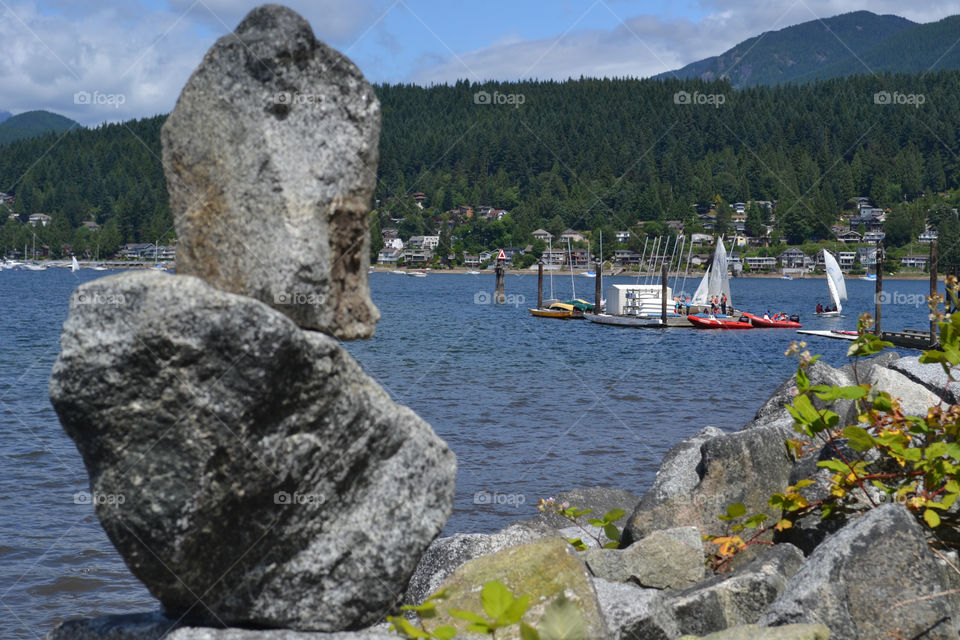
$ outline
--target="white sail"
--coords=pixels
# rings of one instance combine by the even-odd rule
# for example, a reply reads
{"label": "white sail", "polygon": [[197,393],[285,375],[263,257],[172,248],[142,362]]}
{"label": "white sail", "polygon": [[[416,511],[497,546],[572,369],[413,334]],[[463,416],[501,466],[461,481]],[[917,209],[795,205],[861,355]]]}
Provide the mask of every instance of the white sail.
{"label": "white sail", "polygon": [[75,256],[73,256],[72,259],[71,271],[74,272],[78,271],[80,267],[78,262]]}
{"label": "white sail", "polygon": [[708,268],[691,300],[691,304],[696,305],[705,305],[709,303],[708,296],[709,289],[710,269]]}
{"label": "white sail", "polygon": [[842,307],[841,302],[847,300],[847,294],[844,279],[838,263],[829,251],[824,250],[824,260],[827,276],[828,287],[830,292],[832,305],[836,307],[837,312],[842,311]]}

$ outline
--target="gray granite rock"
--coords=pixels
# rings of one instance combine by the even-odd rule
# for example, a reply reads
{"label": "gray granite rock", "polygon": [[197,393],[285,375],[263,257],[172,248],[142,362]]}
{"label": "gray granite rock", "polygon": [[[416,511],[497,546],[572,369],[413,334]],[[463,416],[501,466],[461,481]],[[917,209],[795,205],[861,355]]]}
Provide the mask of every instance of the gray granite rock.
{"label": "gray granite rock", "polygon": [[622,582],[632,581],[645,588],[666,589],[677,589],[691,586],[703,580],[705,574],[703,545],[697,527],[682,527],[674,529],[656,531],[624,549],[599,549],[587,551],[584,555],[585,562],[595,576],[608,580]]}
{"label": "gray granite rock", "polygon": [[911,380],[903,374],[895,370],[881,367],[874,367],[866,380],[872,385],[871,389],[875,392],[885,391],[898,400],[904,413],[908,415],[925,417],[930,407],[938,405],[941,400],[939,396],[922,385]]}
{"label": "gray granite rock", "polygon": [[74,296],[61,338],[62,351],[51,376],[50,398],[67,433],[75,441],[89,473],[94,506],[104,528],[130,568],[172,615],[230,625],[329,631],[360,628],[378,620],[400,598],[423,550],[442,528],[452,508],[456,462],[446,444],[410,409],[396,405],[334,340],[321,333],[302,330],[282,314],[257,301],[217,290],[194,277],[132,272],[81,285]]}
{"label": "gray granite rock", "polygon": [[634,585],[620,582],[608,581],[601,578],[594,578],[593,583],[595,592],[608,628],[608,639],[613,640],[670,640],[680,634],[674,620],[659,607],[663,592],[655,589],[644,589]]}
{"label": "gray granite rock", "polygon": [[875,509],[845,527],[818,546],[789,582],[783,592],[765,611],[758,624],[777,626],[792,623],[820,623],[831,629],[831,640],[892,637],[939,639],[957,639],[960,622],[960,599],[957,594],[938,595],[956,588],[956,579],[938,562],[928,546],[922,528],[903,505],[891,504]]}
{"label": "gray granite rock", "polygon": [[218,39],[186,84],[162,131],[163,162],[178,239],[177,273],[198,276],[223,290],[256,298],[285,313],[303,327],[321,330],[344,340],[371,336],[379,314],[369,297],[367,271],[369,260],[368,217],[377,174],[380,107],[373,89],[351,61],[315,38],[310,25],[291,9],[267,4],[251,11],[233,33]]}
{"label": "gray granite rock", "polygon": [[756,625],[740,625],[703,636],[683,636],[677,640],[830,640],[830,630],[822,625],[795,624],[776,627],[760,627]]}
{"label": "gray granite rock", "polygon": [[231,628],[189,627],[155,612],[138,614],[110,615],[95,618],[65,621],[46,636],[46,640],[396,640],[396,635],[383,632],[363,631],[327,633],[319,632],[300,632],[288,630],[254,630]]}
{"label": "gray granite rock", "polygon": [[[655,530],[684,526],[697,526],[702,535],[717,533],[720,523],[716,516],[725,512],[728,505],[739,502],[745,504],[748,513],[765,512],[772,518],[779,518],[780,513],[768,506],[769,496],[785,487],[794,463],[785,446],[785,434],[779,426],[753,428],[707,439],[700,446],[700,458],[694,468],[698,478],[697,484],[687,492],[674,494],[662,500],[661,495],[645,496],[627,523],[625,539],[629,542],[641,539]],[[683,465],[687,468],[693,466],[690,460]]]}
{"label": "gray granite rock", "polygon": [[[778,427],[788,437],[794,437],[793,419],[785,407],[792,402],[796,394],[796,375],[794,374],[780,385],[757,412],[753,420],[742,428],[745,429]],[[819,360],[808,366],[807,374],[812,384],[847,386],[855,384],[854,379],[847,370],[834,368]],[[840,400],[831,409],[840,415],[841,419],[848,422],[856,417],[855,404],[849,400]],[[812,398],[816,407],[821,408],[826,405],[817,398]]]}
{"label": "gray granite rock", "polygon": [[794,545],[780,544],[762,551],[752,561],[728,575],[718,575],[700,584],[670,595],[669,599],[663,601],[662,606],[675,621],[680,633],[701,634],[716,632],[735,625],[756,623],[767,606],[783,592],[791,576],[795,574],[803,561],[803,555]]}
{"label": "gray granite rock", "polygon": [[459,534],[434,540],[423,554],[407,587],[403,603],[419,605],[439,588],[441,584],[461,566],[473,559],[492,554],[506,548],[523,544],[547,537],[555,537],[557,533],[543,529],[537,529],[521,524],[514,524],[494,534]]}
{"label": "gray granite rock", "polygon": [[[948,378],[940,364],[920,364],[918,356],[902,357],[891,364],[890,368],[901,373],[911,380],[924,386],[950,404],[960,403],[960,382],[950,383]],[[954,377],[960,378],[960,371],[954,371]]]}
{"label": "gray granite rock", "polygon": [[[600,518],[609,511],[616,509],[621,509],[625,511],[625,517],[630,514],[640,501],[640,497],[626,490],[595,486],[587,488],[578,488],[558,493],[554,498],[557,503],[569,503],[570,506],[592,510],[591,514],[582,519],[584,524],[588,518]],[[534,519],[556,529],[563,529],[571,526],[570,521],[554,512],[545,512],[540,514]]]}

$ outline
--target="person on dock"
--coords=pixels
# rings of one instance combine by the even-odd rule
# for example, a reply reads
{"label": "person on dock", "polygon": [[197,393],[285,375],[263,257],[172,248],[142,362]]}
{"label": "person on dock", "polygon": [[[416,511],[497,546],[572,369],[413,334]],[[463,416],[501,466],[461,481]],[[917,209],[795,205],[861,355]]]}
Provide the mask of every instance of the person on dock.
{"label": "person on dock", "polygon": [[725,292],[722,296],[720,303],[721,310],[723,315],[727,315],[727,304],[728,300],[726,294],[725,296]]}
{"label": "person on dock", "polygon": [[691,300],[688,296],[685,300],[685,315],[690,315]]}

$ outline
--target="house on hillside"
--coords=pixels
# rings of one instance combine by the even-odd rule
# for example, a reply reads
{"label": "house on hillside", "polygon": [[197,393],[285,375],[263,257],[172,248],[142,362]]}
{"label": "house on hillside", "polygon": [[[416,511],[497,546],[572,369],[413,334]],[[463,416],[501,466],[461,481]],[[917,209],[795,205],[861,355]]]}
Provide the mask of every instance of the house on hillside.
{"label": "house on hillside", "polygon": [[86,228],[92,232],[99,231],[100,225],[94,221],[85,221],[81,223],[82,227]]}
{"label": "house on hillside", "polygon": [[774,270],[776,267],[777,259],[774,257],[745,257],[744,261],[751,271],[765,271]]}
{"label": "house on hillside", "polygon": [[783,268],[803,268],[809,258],[803,251],[795,247],[791,247],[780,254],[777,258],[777,260]]}
{"label": "house on hillside", "polygon": [[384,265],[396,265],[400,257],[403,255],[401,251],[395,248],[389,247],[385,247],[378,252],[377,264]]}
{"label": "house on hillside", "polygon": [[615,250],[613,260],[615,264],[622,266],[639,265],[640,261],[641,255],[633,251],[627,250]]}
{"label": "house on hillside", "polygon": [[43,227],[48,226],[52,219],[52,217],[46,214],[42,213],[34,213],[29,216],[28,223],[32,226],[36,227],[38,224]]}
{"label": "house on hillside", "polygon": [[937,230],[926,229],[923,233],[919,235],[918,240],[920,243],[929,244],[938,238]]}
{"label": "house on hillside", "polygon": [[905,268],[925,270],[928,262],[928,256],[924,255],[911,254],[901,257],[901,266]]}
{"label": "house on hillside", "polygon": [[877,247],[861,247],[857,249],[856,256],[861,265],[865,267],[872,267],[876,265],[877,257]]}
{"label": "house on hillside", "polygon": [[862,238],[861,234],[859,232],[851,230],[847,230],[836,234],[837,241],[844,243],[853,243],[855,244],[861,242]]}
{"label": "house on hillside", "polygon": [[131,243],[123,246],[118,253],[119,257],[126,259],[134,259],[138,260],[144,258],[144,254],[148,251],[152,251],[154,247],[153,243]]}
{"label": "house on hillside", "polygon": [[532,234],[535,239],[540,240],[547,242],[554,238],[554,235],[543,229],[536,229]]}
{"label": "house on hillside", "polygon": [[616,231],[616,238],[619,243],[624,243],[628,241],[632,234],[628,231]]}
{"label": "house on hillside", "polygon": [[585,240],[584,236],[581,233],[571,229],[566,229],[560,236],[560,240],[570,240],[570,242],[580,242]]}

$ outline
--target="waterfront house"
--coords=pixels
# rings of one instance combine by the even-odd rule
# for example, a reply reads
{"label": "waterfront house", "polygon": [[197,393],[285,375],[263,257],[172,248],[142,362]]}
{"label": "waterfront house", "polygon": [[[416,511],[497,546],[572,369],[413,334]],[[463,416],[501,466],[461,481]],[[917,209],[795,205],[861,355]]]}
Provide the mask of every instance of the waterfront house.
{"label": "waterfront house", "polygon": [[614,250],[614,263],[622,266],[635,265],[639,265],[641,254],[628,250]]}
{"label": "waterfront house", "polygon": [[566,263],[566,251],[562,249],[548,249],[543,252],[542,259],[545,265],[552,266],[560,266]]}
{"label": "waterfront house", "polygon": [[924,255],[911,254],[901,257],[901,267],[912,269],[925,270],[928,262],[928,256]]}
{"label": "waterfront house", "polygon": [[391,247],[385,247],[378,253],[377,264],[384,265],[396,265],[400,257],[403,255],[401,250]]}
{"label": "waterfront house", "polygon": [[751,271],[770,271],[776,268],[777,259],[774,257],[761,257],[757,256],[755,257],[745,257],[744,261]]}
{"label": "waterfront house", "polygon": [[776,258],[783,268],[804,268],[808,256],[802,251],[795,247],[791,247],[782,253]]}
{"label": "waterfront house", "polygon": [[837,253],[837,262],[842,270],[848,270],[853,267],[857,252],[851,251],[843,251]]}
{"label": "waterfront house", "polygon": [[154,245],[151,243],[131,243],[123,246],[118,253],[119,257],[126,259],[143,259],[144,253],[148,250],[153,249]]}
{"label": "waterfront house", "polygon": [[404,260],[406,265],[415,264],[426,264],[433,260],[434,254],[431,249],[421,248],[411,249],[409,248],[404,251]]}
{"label": "waterfront house", "polygon": [[478,255],[464,254],[464,264],[466,267],[475,268],[479,266],[481,261]]}
{"label": "waterfront house", "polygon": [[439,235],[426,235],[422,236],[412,236],[406,245],[412,249],[420,249],[431,250],[436,249],[439,243]]}
{"label": "waterfront house", "polygon": [[494,253],[485,250],[479,253],[479,259],[481,263],[491,262],[490,261]]}

